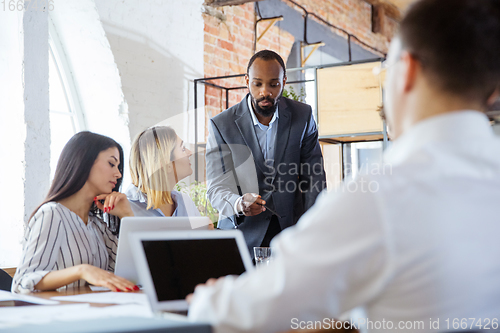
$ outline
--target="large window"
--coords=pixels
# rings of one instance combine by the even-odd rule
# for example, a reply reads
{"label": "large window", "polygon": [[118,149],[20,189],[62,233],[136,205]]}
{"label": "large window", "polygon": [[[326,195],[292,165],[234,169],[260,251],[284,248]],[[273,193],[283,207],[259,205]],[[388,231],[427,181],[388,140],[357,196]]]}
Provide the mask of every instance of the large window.
{"label": "large window", "polygon": [[76,119],[69,106],[68,99],[61,77],[60,73],[54,58],[52,50],[49,50],[49,86],[50,114],[51,143],[50,152],[51,153],[50,160],[51,179],[53,179],[58,158],[65,144],[77,131]]}
{"label": "large window", "polygon": [[77,101],[77,98],[70,72],[69,72],[66,60],[63,56],[63,52],[58,41],[53,38],[53,34],[50,35],[49,60],[49,96],[51,145],[50,150],[50,179],[53,179],[58,160],[61,152],[64,146],[73,135],[78,132],[86,129],[85,122]]}

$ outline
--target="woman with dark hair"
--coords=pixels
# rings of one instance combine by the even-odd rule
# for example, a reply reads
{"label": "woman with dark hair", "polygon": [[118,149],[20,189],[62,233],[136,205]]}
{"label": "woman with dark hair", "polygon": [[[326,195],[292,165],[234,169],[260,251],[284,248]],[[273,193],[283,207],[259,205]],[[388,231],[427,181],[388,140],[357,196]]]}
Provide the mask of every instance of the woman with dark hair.
{"label": "woman with dark hair", "polygon": [[117,238],[104,221],[104,216],[109,217],[107,213],[119,218],[134,216],[125,195],[118,191],[121,184],[123,169],[123,152],[121,146],[110,138],[89,132],[80,132],[73,136],[64,148],[59,159],[53,181],[46,199],[32,214],[26,229],[21,262],[17,269],[12,286],[12,292],[28,293],[37,290],[52,290],[66,286],[82,286],[87,282],[94,285],[107,287],[114,291],[128,291],[139,288],[129,281],[113,274],[117,247]]}

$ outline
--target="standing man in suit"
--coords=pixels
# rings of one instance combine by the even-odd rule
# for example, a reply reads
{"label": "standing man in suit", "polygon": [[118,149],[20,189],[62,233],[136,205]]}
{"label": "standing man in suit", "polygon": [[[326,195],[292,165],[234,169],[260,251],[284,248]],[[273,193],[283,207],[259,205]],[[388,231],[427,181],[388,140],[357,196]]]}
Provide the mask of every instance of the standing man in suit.
{"label": "standing man in suit", "polygon": [[286,83],[286,70],[282,58],[275,52],[268,50],[261,50],[250,59],[245,78],[249,93],[241,102],[211,119],[209,129],[209,138],[207,146],[206,161],[208,189],[207,195],[213,207],[220,211],[219,228],[224,229],[238,228],[243,231],[250,253],[257,246],[269,246],[271,239],[282,230],[295,224],[301,215],[314,204],[317,196],[326,186],[322,155],[318,139],[318,131],[309,105],[282,97],[283,89]]}

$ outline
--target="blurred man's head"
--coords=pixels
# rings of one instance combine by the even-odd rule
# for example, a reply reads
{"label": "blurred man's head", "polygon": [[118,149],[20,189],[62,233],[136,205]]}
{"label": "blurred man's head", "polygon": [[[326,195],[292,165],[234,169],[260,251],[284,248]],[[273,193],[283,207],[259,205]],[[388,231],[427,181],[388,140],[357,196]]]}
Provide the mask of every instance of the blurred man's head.
{"label": "blurred man's head", "polygon": [[396,137],[413,124],[430,116],[459,109],[469,109],[484,110],[488,104],[492,102],[500,86],[500,0],[420,0],[412,6],[401,23],[399,35],[392,41],[387,60],[388,71],[386,81],[385,109],[389,124]]}
{"label": "blurred man's head", "polygon": [[269,117],[273,115],[276,109],[278,101],[282,94],[284,85],[286,84],[286,72],[285,65],[281,57],[276,53],[270,50],[263,50],[256,53],[250,60],[247,68],[246,83],[250,93],[254,109],[260,116]]}

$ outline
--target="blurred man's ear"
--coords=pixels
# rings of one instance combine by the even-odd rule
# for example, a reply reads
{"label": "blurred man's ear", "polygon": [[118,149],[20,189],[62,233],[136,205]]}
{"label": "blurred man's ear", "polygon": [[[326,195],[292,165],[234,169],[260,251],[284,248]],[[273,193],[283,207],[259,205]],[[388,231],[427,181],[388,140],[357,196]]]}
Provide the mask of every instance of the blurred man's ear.
{"label": "blurred man's ear", "polygon": [[401,55],[401,61],[403,65],[404,83],[404,92],[408,92],[413,89],[414,85],[415,85],[418,72],[421,72],[421,65],[419,61],[412,55],[408,51],[403,51]]}
{"label": "blurred man's ear", "polygon": [[248,89],[249,87],[249,78],[248,74],[245,74],[245,82]]}

